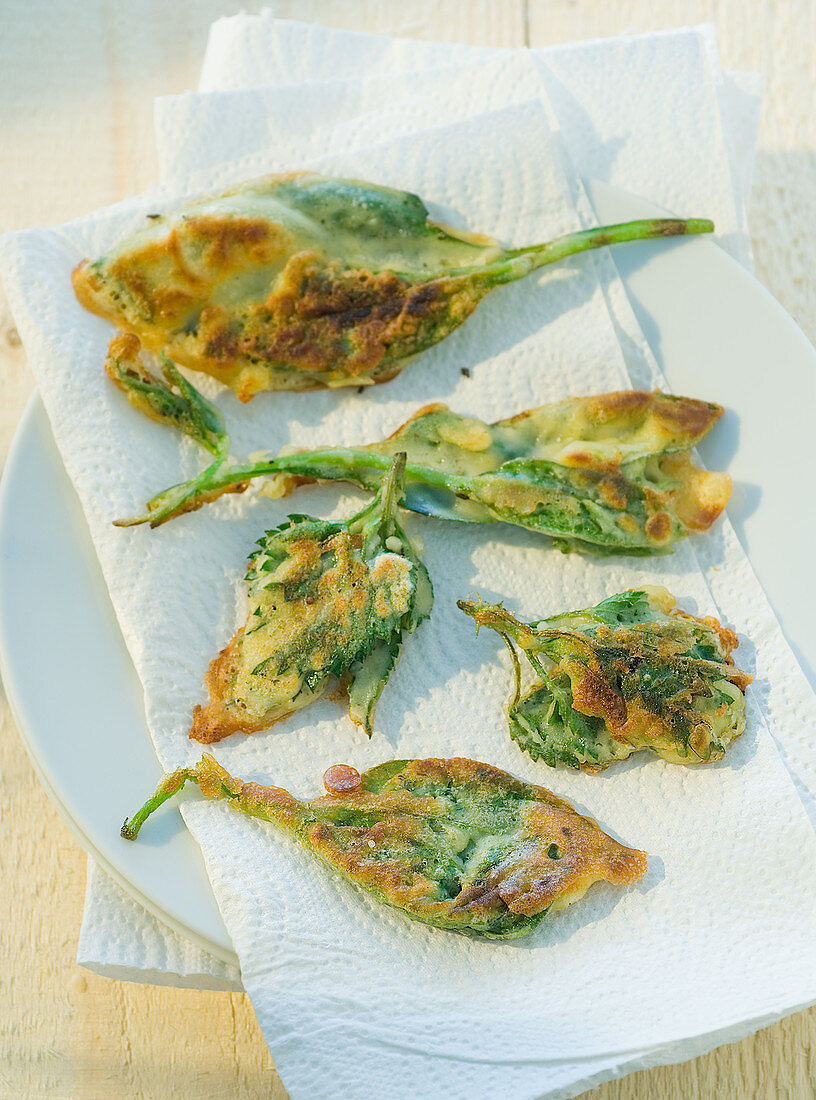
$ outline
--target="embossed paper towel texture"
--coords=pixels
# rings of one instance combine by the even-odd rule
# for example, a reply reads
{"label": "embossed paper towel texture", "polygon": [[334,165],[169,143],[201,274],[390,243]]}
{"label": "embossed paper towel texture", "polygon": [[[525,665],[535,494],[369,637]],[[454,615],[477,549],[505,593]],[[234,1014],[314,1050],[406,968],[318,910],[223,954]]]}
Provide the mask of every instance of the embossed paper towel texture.
{"label": "embossed paper towel texture", "polygon": [[[360,86],[341,81],[319,88],[306,87],[281,89],[282,99],[275,100],[274,93],[264,93],[256,98],[248,94],[235,99],[231,109],[239,107],[246,124],[243,128],[234,126],[236,115],[229,119],[230,109],[221,119],[231,124],[220,128],[220,142],[227,133],[233,138],[228,157],[234,161],[249,144],[251,148],[266,137],[268,144],[278,155],[277,163],[254,164],[248,161],[244,175],[254,171],[289,166],[285,158],[288,152],[280,131],[292,117],[292,111],[286,108],[287,92],[295,105],[299,102],[302,116],[308,118],[308,102],[311,95],[315,108],[312,126],[295,127],[295,136],[317,138],[315,127],[321,121],[337,119],[359,106],[349,96],[349,92],[358,92]],[[180,140],[172,140],[172,127],[164,144],[178,153],[192,154],[189,158],[192,165],[196,164],[195,149],[204,150],[211,156],[218,152],[219,126],[210,133],[206,132],[217,116],[209,105],[202,109],[209,97],[202,97],[201,104],[192,96],[175,101],[168,101],[171,108],[177,105],[186,112],[185,126],[177,130]],[[743,179],[749,175],[755,129],[754,101],[748,100],[748,112],[742,112],[743,143],[734,142],[737,153],[733,163],[742,164]],[[415,102],[399,104],[392,117],[388,133],[400,126],[416,127],[420,120]],[[391,85],[392,99],[396,98],[398,79],[384,77],[371,81],[371,103],[381,104],[386,98],[387,85]],[[470,91],[498,91],[486,71],[490,68],[497,69],[500,64],[494,61],[483,65],[480,81],[472,82]],[[332,132],[319,134],[324,143],[332,136],[336,137],[341,148],[354,143],[345,127],[339,126]],[[456,75],[456,66],[449,66],[444,76],[450,81]],[[445,106],[456,104],[458,97],[455,93],[446,97]],[[515,94],[522,95],[526,89],[518,80]],[[459,66],[460,76],[468,76],[468,66]],[[429,74],[425,73],[423,85],[427,91]],[[732,124],[739,116],[739,112],[731,112]],[[354,136],[358,140],[364,140],[358,128]],[[263,108],[253,115],[251,108],[259,106]],[[190,146],[185,150],[185,132]],[[475,109],[481,104],[473,102],[470,109]],[[227,95],[224,100],[227,106],[231,98]],[[203,123],[197,134],[196,123]],[[161,146],[162,128],[160,124],[159,129]],[[382,115],[380,126],[386,121]],[[684,1056],[691,1056],[687,1049]],[[641,1059],[636,1064],[645,1064]]]}
{"label": "embossed paper towel texture", "polygon": [[[363,84],[358,81],[337,81],[281,88],[279,97],[269,89],[255,97],[249,92],[170,97],[157,101],[157,140],[166,182],[195,187],[198,180],[217,187],[271,169],[283,170],[331,148],[348,149],[378,140],[384,135],[409,132],[477,113],[481,110],[541,94],[541,80],[529,53],[514,55],[504,54],[421,73],[423,95],[419,97],[417,73],[374,77]],[[79,949],[80,959],[92,968],[112,974],[117,951],[120,957],[119,975],[139,978],[138,967],[151,972],[171,957],[183,963],[187,956],[176,951],[172,932],[166,949],[152,956],[144,948],[156,941],[157,921],[146,913],[143,927],[136,927],[132,904],[116,923],[122,930],[131,925],[132,951],[128,952],[126,935],[120,934],[111,942],[109,908],[116,889],[113,883],[102,899],[93,893],[103,876],[98,871],[91,875]],[[605,272],[604,287],[614,311],[615,267],[611,259],[595,261],[596,270]],[[200,964],[197,956],[183,973],[186,981],[199,981]],[[222,980],[223,965],[213,960],[215,980]],[[593,218],[584,198],[581,209],[586,223]],[[183,178],[172,179],[185,164]],[[624,333],[625,321],[619,320],[619,333]]]}
{"label": "embossed paper towel texture", "polygon": [[[436,1088],[455,1098],[492,1085],[518,1096],[539,1096],[554,1085],[551,1061],[621,1057],[719,1029],[723,1039],[816,997],[813,953],[815,840],[751,697],[749,730],[724,763],[700,772],[636,762],[605,778],[552,773],[525,758],[506,737],[502,711],[508,674],[490,637],[476,637],[454,602],[466,590],[502,596],[526,615],[584,604],[649,576],[702,612],[714,609],[689,547],[656,562],[566,559],[520,529],[462,527],[418,519],[438,593],[434,614],[409,643],[378,710],[378,733],[367,743],[332,704],[323,701],[271,732],[218,745],[217,756],[236,774],[283,783],[299,794],[313,793],[323,767],[342,758],[362,767],[386,757],[459,753],[483,758],[555,787],[628,843],[644,846],[653,857],[644,883],[622,894],[602,888],[526,941],[505,945],[472,942],[410,924],[322,872],[295,844],[217,804],[187,801],[184,814],[199,840],[258,1015],[282,1075],[294,1096],[407,1096]],[[198,757],[184,733],[208,662],[236,625],[236,577],[257,534],[281,518],[283,506],[250,495],[227,499],[157,530],[113,530],[109,518],[135,510],[154,489],[198,468],[201,457],[127,406],[100,375],[109,327],[76,306],[67,279],[78,258],[101,251],[163,203],[155,195],[56,231],[34,231],[9,238],[2,263],[11,301],[68,468],[78,487],[125,636],[145,687],[148,720],[164,766]],[[378,438],[423,401],[437,398],[484,418],[507,414],[544,399],[626,386],[628,377],[592,269],[580,259],[493,295],[463,329],[374,394],[263,395],[248,409],[221,395],[239,454],[258,446]],[[413,188],[437,204],[435,211],[519,243],[569,230],[576,221],[537,106],[520,105],[447,131],[441,130],[330,160],[318,167]],[[302,491],[294,507],[340,516],[352,505],[335,487]],[[522,167],[507,153],[525,148]],[[740,953],[732,951],[738,913]]]}
{"label": "embossed paper towel texture", "polygon": [[[542,85],[538,67],[529,51],[493,51],[479,60],[449,64],[439,69],[374,76],[365,80],[337,80],[248,91],[166,97],[156,102],[157,141],[164,182],[195,186],[198,177],[216,187],[268,170],[285,170],[322,151],[353,148],[379,139],[383,134],[407,133],[442,122],[450,122],[486,109],[540,95],[551,121],[557,121]],[[139,968],[152,975],[160,965],[183,966],[184,981],[202,985],[205,969],[197,952],[181,952],[171,931],[166,945],[161,945],[160,924],[147,913],[139,923],[137,908],[130,903],[115,922],[120,933],[113,939],[109,936],[115,884],[102,891],[103,874],[97,870],[90,877],[78,957],[89,967],[114,976],[140,978]],[[622,289],[611,256],[599,255],[593,259],[636,384],[653,385],[653,372],[641,347],[640,333]],[[666,80],[668,45],[677,70],[690,50],[699,60],[698,35],[683,33],[659,43],[652,65]],[[738,162],[748,165],[752,151],[751,109],[732,110],[731,120],[742,118],[741,140],[733,143]],[[610,54],[606,42],[573,49],[571,57],[588,52],[592,69],[607,62]],[[593,213],[578,186],[573,196],[585,225],[593,222]],[[223,964],[213,959],[211,970],[216,982],[228,980]],[[610,83],[621,62],[615,61],[608,73]],[[619,119],[621,127],[638,123],[624,116]],[[717,154],[708,152],[715,165]],[[158,943],[160,951],[147,950]]]}
{"label": "embossed paper towel texture", "polygon": [[[755,140],[759,103],[756,80],[745,74],[734,79],[721,73],[712,28],[696,28],[529,50],[555,110],[574,162],[580,174],[631,190],[683,216],[694,216],[702,206],[716,223],[726,248],[744,263],[750,264],[750,244],[745,223],[746,197],[742,190],[752,162],[752,154],[730,149],[730,133],[752,132]],[[311,81],[319,73],[323,79],[358,78],[361,73],[374,76],[408,70],[431,70],[445,64],[502,57],[514,66],[526,51],[390,38],[282,20],[266,12],[256,16],[241,15],[218,21],[212,26],[200,82],[202,92]]]}
{"label": "embossed paper towel texture", "polygon": [[[157,139],[164,178],[194,184],[199,173],[212,187],[270,169],[285,170],[322,150],[354,148],[388,134],[405,133],[539,94],[548,107],[535,55],[525,51],[467,51],[465,56],[480,58],[417,72],[389,73],[360,80],[336,80],[248,92],[170,97],[157,101]],[[711,168],[706,178],[717,182],[728,201],[727,174],[724,170],[710,85],[719,68],[714,47],[706,68],[699,43],[712,46],[712,36],[689,31],[668,35],[653,35],[625,44],[623,56],[609,43],[590,43],[554,52],[565,57],[567,71],[578,65],[577,78],[568,82],[571,96],[583,85],[583,107],[591,103],[593,82],[619,89],[621,72],[629,73],[633,48],[639,60],[640,80],[675,90],[688,80],[695,93],[687,96],[684,112],[706,116],[707,126],[696,128],[697,148]],[[145,948],[159,939],[157,921],[146,913],[141,927],[131,906],[117,923],[120,930],[131,924],[130,950],[126,935],[109,938],[111,891],[98,898],[94,892],[103,877],[99,871],[91,876],[80,944],[80,958],[93,969],[97,958],[104,972],[138,977],[137,965],[150,971],[170,960],[186,965],[185,981],[200,982],[201,961],[176,950],[174,934],[169,933],[167,947],[152,953]],[[654,384],[651,369],[611,258],[598,256],[594,260],[635,384]],[[726,115],[738,135],[732,142],[732,161],[744,178],[749,175],[755,136],[755,98],[746,93]],[[644,125],[642,105],[625,91],[612,106],[619,129],[635,137]],[[594,217],[578,187],[573,195],[585,224]],[[289,80],[289,68],[277,65],[275,79]],[[222,981],[224,965],[213,959],[214,977]],[[410,42],[401,44],[402,64],[412,52]],[[346,36],[339,34],[336,55],[343,56]],[[653,154],[649,127],[643,152]],[[727,92],[734,81],[719,81],[720,90]],[[430,57],[426,44],[416,44],[427,61]],[[114,970],[116,946],[122,966]],[[678,140],[672,147],[676,155],[682,144]]]}

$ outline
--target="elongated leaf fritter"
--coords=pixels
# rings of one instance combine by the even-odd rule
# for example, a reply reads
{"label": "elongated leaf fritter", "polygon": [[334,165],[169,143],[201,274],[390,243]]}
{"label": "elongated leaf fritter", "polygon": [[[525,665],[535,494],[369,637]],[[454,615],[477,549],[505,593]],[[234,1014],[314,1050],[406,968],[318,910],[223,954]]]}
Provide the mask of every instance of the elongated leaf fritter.
{"label": "elongated leaf fritter", "polygon": [[281,788],[248,783],[232,777],[206,753],[198,765],[166,775],[154,796],[121,828],[124,838],[135,839],[147,816],[189,781],[198,784],[205,797],[226,800],[239,812],[271,822],[293,835],[332,867],[375,899],[427,924],[490,938],[514,938],[530,933],[549,912],[554,912],[579,899],[596,880],[620,886],[638,881],[646,871],[646,853],[622,845],[547,789],[524,782],[492,766],[466,759],[394,760],[360,773],[346,765],[334,765],[324,775],[326,795],[302,802]]}
{"label": "elongated leaf fritter", "polygon": [[[721,513],[730,495],[731,481],[727,474],[706,472],[695,465],[689,452],[711,429],[723,412],[721,406],[689,398],[639,391],[623,391],[548,404],[491,424],[454,413],[442,404],[423,408],[386,440],[357,448],[328,448],[278,456],[246,464],[229,461],[226,435],[220,435],[215,459],[195,480],[171,487],[148,502],[144,515],[118,522],[127,525],[149,521],[154,526],[216,498],[221,493],[242,490],[254,476],[279,475],[266,486],[270,495],[281,495],[305,480],[346,480],[368,489],[377,488],[395,453],[406,453],[405,507],[427,515],[469,522],[507,522],[550,536],[563,550],[580,549],[598,553],[663,553],[691,532],[706,531]],[[136,338],[127,336],[113,340],[107,362],[108,373],[132,403],[153,418],[187,433],[214,454],[210,428],[219,412],[185,381],[183,390],[175,384],[172,364],[165,363],[163,382],[143,367]]]}
{"label": "elongated leaf fritter", "polygon": [[713,231],[711,221],[655,219],[584,231],[528,248],[505,250],[495,241],[428,221],[427,209],[416,195],[355,180],[333,179],[308,173],[261,177],[158,217],[101,257],[82,261],[73,274],[74,291],[82,305],[138,337],[154,352],[166,352],[181,365],[216,377],[246,401],[262,390],[299,390],[375,383],[393,378],[415,354],[442,340],[468,318],[482,299],[496,286],[522,278],[535,269],[581,251],[623,241]]}
{"label": "elongated leaf fritter", "polygon": [[236,732],[250,733],[263,730],[324,694],[331,683],[337,680],[348,697],[350,717],[370,735],[375,706],[399,655],[404,635],[412,632],[430,613],[434,595],[428,573],[397,519],[406,456],[397,454],[373,501],[344,524],[293,514],[283,526],[265,533],[252,557],[246,577],[249,608],[246,624],[211,664],[207,675],[210,703],[195,710],[189,736],[206,744]]}
{"label": "elongated leaf fritter", "polygon": [[[736,667],[730,653],[739,645],[735,633],[712,618],[699,618],[676,609],[674,597],[663,587],[645,587],[611,596],[594,607],[558,615],[533,623],[522,622],[500,606],[460,600],[459,607],[474,619],[478,627],[486,626],[502,635],[514,659],[515,685],[509,706],[510,735],[532,757],[553,766],[563,765],[595,772],[640,750],[650,750],[671,763],[689,764],[722,760],[729,743],[743,732],[745,725],[745,689],[753,678]],[[519,653],[523,654],[539,679],[526,693],[522,693]]]}

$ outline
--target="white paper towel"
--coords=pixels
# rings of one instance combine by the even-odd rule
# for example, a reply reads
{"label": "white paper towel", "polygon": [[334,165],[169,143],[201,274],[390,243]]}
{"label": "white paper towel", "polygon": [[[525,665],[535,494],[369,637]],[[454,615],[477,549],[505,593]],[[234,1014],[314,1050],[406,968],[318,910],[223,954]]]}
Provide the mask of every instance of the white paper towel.
{"label": "white paper towel", "polygon": [[[349,149],[380,140],[383,134],[408,133],[539,95],[552,124],[558,122],[531,51],[467,51],[468,61],[451,62],[437,69],[393,70],[359,79],[326,80],[234,92],[163,97],[156,101],[157,144],[163,182],[179,187],[222,186],[264,171],[284,170],[331,149]],[[554,51],[556,58],[565,50],[579,65],[577,78],[567,83],[587,106],[597,100],[596,88],[619,85],[620,72],[636,54],[640,70],[649,73],[653,83],[676,88],[687,82],[686,114],[707,120],[703,128],[685,124],[683,134],[696,133],[699,151],[703,134],[716,133],[715,86],[728,87],[730,79],[718,80],[719,66],[710,29],[641,36],[620,60],[612,42],[586,43]],[[144,943],[154,943],[156,920],[144,914],[144,927],[132,926],[132,951],[124,934],[110,942],[107,912],[117,887],[112,882],[103,899],[95,897],[95,888],[105,875],[98,867],[90,877],[80,946],[82,960],[103,959],[108,967],[114,950],[119,972],[138,980],[137,962],[148,977],[168,957],[176,958],[172,946],[145,956]],[[654,368],[610,256],[599,255],[593,258],[635,385],[651,385]],[[723,114],[733,135],[730,145],[743,182],[749,178],[756,133],[756,98],[749,95],[749,74],[742,74],[746,94]],[[716,179],[721,198],[716,209],[734,211],[741,201],[738,187],[736,206],[730,199],[731,170],[723,157],[724,147],[716,142],[703,149],[710,168],[708,179]],[[618,98],[618,129],[628,133],[630,144],[645,140],[643,109],[625,95]],[[342,71],[346,35],[317,28],[312,33],[332,40],[333,63],[315,59],[315,71]],[[585,225],[595,221],[591,208],[578,186],[573,196]],[[120,929],[135,921],[139,910],[131,906],[114,921]],[[274,77],[287,81],[289,69],[276,66]],[[463,53],[454,47],[441,45],[432,52]],[[213,975],[218,981],[223,964],[213,959]],[[404,59],[415,52],[404,42],[399,48]],[[427,44],[418,45],[424,61],[429,59]],[[212,65],[209,80],[221,83]],[[744,218],[738,228],[748,239]]]}
{"label": "white paper towel", "polygon": [[[757,81],[749,74],[734,74],[733,79],[729,76],[722,84],[722,92],[727,95],[730,91],[739,90],[741,86],[748,94],[742,100],[741,106],[748,109],[743,111],[741,118],[739,112],[731,110],[731,126],[738,124],[745,140],[733,142],[731,157],[735,180],[742,185],[736,189],[737,197],[747,194],[746,179],[750,177],[750,170],[756,131]],[[646,1059],[640,1058],[626,1064],[628,1070],[646,1064],[669,1061],[677,1057],[690,1057],[692,1052],[687,1047],[683,1053],[659,1052]],[[595,1080],[606,1079],[612,1074],[607,1067],[601,1077],[595,1076]],[[580,1076],[577,1072],[572,1076],[568,1070],[567,1079],[578,1081]],[[810,694],[803,682],[800,687],[804,689],[804,700]],[[342,91],[342,81],[334,88],[335,92]],[[584,1076],[585,1084],[578,1087],[584,1087],[592,1082]],[[372,83],[382,85],[385,81],[379,81],[375,78]],[[381,94],[385,89],[381,86],[377,90]],[[391,126],[388,132],[394,132],[395,127]],[[278,102],[276,107],[281,108],[282,104]],[[623,1067],[619,1065],[618,1072],[622,1071]],[[293,92],[297,89],[286,89]],[[397,113],[397,121],[401,121]],[[715,1045],[713,1041],[708,1045]]]}
{"label": "white paper towel", "polygon": [[[668,585],[699,612],[713,607],[689,546],[654,563],[563,558],[527,532],[419,521],[438,595],[433,617],[411,641],[380,705],[378,734],[365,744],[331,703],[320,703],[272,732],[218,746],[217,756],[236,774],[288,784],[299,794],[315,792],[322,768],[342,757],[359,766],[392,756],[462,753],[481,757],[553,787],[593,813],[612,832],[652,853],[650,871],[642,886],[622,894],[600,888],[529,940],[510,945],[479,944],[412,925],[323,874],[296,846],[219,804],[185,803],[185,816],[200,843],[256,1009],[282,1075],[294,1096],[407,1096],[434,1089],[454,1097],[489,1087],[527,1098],[574,1086],[552,1064],[627,1065],[647,1048],[679,1043],[677,1057],[697,1052],[713,1030],[721,1042],[816,998],[813,950],[816,842],[750,695],[751,728],[722,764],[698,772],[637,761],[603,777],[559,774],[528,761],[507,738],[502,711],[508,679],[490,639],[474,635],[453,604],[464,589],[500,594],[527,616],[586,603],[645,578]],[[146,690],[148,721],[165,766],[199,755],[183,736],[207,663],[235,626],[235,579],[258,530],[279,520],[283,508],[253,497],[231,498],[156,531],[114,531],[109,518],[136,509],[152,490],[199,466],[199,458],[131,410],[101,377],[109,326],[81,311],[70,294],[69,270],[82,254],[96,254],[162,202],[154,196],[63,228],[13,235],[2,260],[10,298],[69,471],[77,484],[125,636]],[[628,378],[592,268],[579,260],[494,294],[463,329],[371,395],[273,395],[241,410],[229,395],[222,396],[238,454],[265,445],[378,438],[424,400],[440,398],[461,410],[490,418],[564,395],[626,386]],[[566,231],[577,221],[546,135],[541,107],[527,104],[440,131],[332,159],[320,168],[410,187],[471,224],[515,243]],[[295,508],[342,515],[336,488],[303,491]],[[523,166],[508,154],[523,147]],[[741,592],[746,611],[756,592]],[[472,699],[484,700],[475,722]],[[732,950],[737,920],[741,950]]]}
{"label": "white paper towel", "polygon": [[225,963],[199,948],[157,919],[120,887],[89,856],[85,906],[78,950],[79,964],[103,976],[118,980],[133,980],[152,984],[224,991],[242,991],[239,968]]}
{"label": "white paper towel", "polygon": [[[741,189],[751,162],[740,155],[730,158],[732,134],[752,128],[754,145],[758,120],[757,82],[745,73],[732,80],[721,72],[712,26],[708,26],[527,50],[512,50],[384,37],[273,18],[271,11],[219,20],[211,28],[200,84],[200,91],[241,89],[313,81],[317,73],[324,80],[357,80],[362,73],[375,78],[406,71],[434,70],[443,65],[504,58],[511,69],[528,56],[536,67],[578,172],[586,178],[601,180],[645,196],[681,216],[695,216],[700,202],[717,226],[723,246],[748,267],[751,255],[744,215],[747,203]],[[185,157],[164,153],[164,164],[183,169],[193,144],[177,132],[173,137],[184,144]],[[474,84],[472,95],[490,95],[490,86]]]}
{"label": "white paper towel", "polygon": [[[567,133],[565,144],[582,163],[603,170],[592,151],[592,130],[613,145],[612,132],[625,135],[626,164],[614,163],[605,180],[642,192],[654,201],[667,201],[667,183],[684,190],[684,212],[716,209],[725,215],[727,231],[717,236],[724,248],[735,242],[732,217],[736,217],[737,237],[747,239],[747,208],[758,121],[761,80],[753,73],[722,74],[711,26],[536,50],[497,50],[390,39],[271,19],[263,14],[219,21],[212,29],[202,84],[211,87],[255,80],[264,87],[160,98],[156,105],[157,140],[168,183],[201,182],[212,171],[220,186],[265,171],[282,171],[324,149],[347,149],[378,139],[382,132],[409,133],[434,122],[452,122],[480,110],[520,101],[532,92],[540,98],[552,125],[563,120]],[[633,385],[666,387],[629,305],[610,252],[593,256]],[[795,720],[788,697],[771,690],[770,704],[789,732],[782,751],[816,824],[816,771],[806,719],[811,690],[797,668]],[[775,644],[796,664],[763,593],[753,627],[771,623]],[[334,80],[293,85],[287,82],[290,72],[300,73],[310,57],[320,75],[334,74]],[[584,224],[594,224],[594,214],[575,180],[572,196]],[[725,601],[734,581],[713,570],[708,578]],[[368,65],[366,82],[340,75]],[[736,537],[727,523],[721,535],[737,548]],[[748,562],[741,556],[741,571],[757,586]],[[636,95],[637,86],[655,88],[655,94]],[[447,60],[441,69],[419,68]],[[745,249],[732,249],[746,262]],[[572,134],[576,118],[585,122]],[[662,107],[663,95],[675,108]]]}

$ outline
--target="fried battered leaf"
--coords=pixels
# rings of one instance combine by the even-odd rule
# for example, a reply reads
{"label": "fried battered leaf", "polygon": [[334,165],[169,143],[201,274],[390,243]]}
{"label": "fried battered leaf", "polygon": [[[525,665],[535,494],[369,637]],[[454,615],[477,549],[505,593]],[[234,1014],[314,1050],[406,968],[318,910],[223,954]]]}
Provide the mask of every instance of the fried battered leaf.
{"label": "fried battered leaf", "polygon": [[[640,750],[650,750],[671,763],[686,764],[721,760],[729,743],[743,732],[745,724],[745,689],[753,678],[735,667],[731,654],[738,644],[736,635],[713,618],[699,618],[676,609],[674,597],[663,587],[646,587],[617,594],[588,609],[553,616],[540,622],[523,623],[500,606],[459,600],[459,607],[481,625],[499,632],[513,655],[516,685],[509,706],[510,734],[534,759],[595,772]],[[524,654],[540,680],[523,696],[518,651]]]}
{"label": "fried battered leaf", "polygon": [[198,784],[205,797],[229,800],[238,811],[276,824],[381,903],[400,909],[409,917],[437,927],[493,938],[514,938],[530,933],[545,916],[579,899],[594,882],[602,880],[621,886],[638,881],[646,871],[646,853],[625,847],[603,832],[594,820],[578,814],[571,805],[544,788],[526,783],[492,766],[467,759],[394,760],[361,774],[348,765],[334,765],[324,775],[326,795],[302,802],[283,789],[235,780],[207,753],[198,765],[166,774],[155,795],[122,828],[123,837],[134,840],[147,817],[188,781]]}
{"label": "fried battered leaf", "polygon": [[[723,510],[730,494],[730,477],[697,468],[689,453],[724,413],[720,406],[689,398],[638,391],[622,391],[542,406],[492,424],[453,413],[442,404],[424,408],[385,441],[356,449],[334,448],[284,455],[245,465],[219,459],[194,480],[171,488],[149,501],[145,515],[117,522],[124,525],[147,522],[154,526],[217,497],[222,492],[241,490],[253,477],[279,473],[270,495],[279,495],[305,480],[344,479],[371,490],[377,487],[395,452],[407,453],[405,507],[424,514],[469,522],[507,522],[548,535],[564,550],[580,549],[600,553],[662,553],[690,532],[707,530]],[[165,415],[161,381],[154,379],[147,395],[141,379],[146,372],[143,366],[124,369],[116,356],[109,356],[109,374],[139,408],[156,393],[152,416],[179,427],[180,415]],[[132,377],[141,380],[134,393]]]}
{"label": "fried battered leaf", "polygon": [[335,678],[348,695],[350,717],[370,735],[375,706],[399,655],[404,634],[410,633],[430,614],[433,598],[431,579],[396,518],[406,456],[397,454],[372,503],[344,524],[293,514],[285,525],[265,533],[251,559],[247,575],[249,611],[245,625],[211,664],[207,676],[209,705],[195,708],[189,736],[206,744],[236,732],[252,733],[268,727],[324,694]]}
{"label": "fried battered leaf", "polygon": [[137,336],[153,351],[166,352],[183,366],[212,375],[246,401],[262,390],[302,390],[379,382],[393,378],[414,355],[441,340],[458,327],[493,288],[577,252],[627,240],[712,232],[711,221],[656,219],[584,231],[528,248],[504,250],[495,241],[430,222],[423,202],[412,194],[359,181],[296,174],[259,178],[157,218],[99,259],[82,261],[72,276],[80,304]]}

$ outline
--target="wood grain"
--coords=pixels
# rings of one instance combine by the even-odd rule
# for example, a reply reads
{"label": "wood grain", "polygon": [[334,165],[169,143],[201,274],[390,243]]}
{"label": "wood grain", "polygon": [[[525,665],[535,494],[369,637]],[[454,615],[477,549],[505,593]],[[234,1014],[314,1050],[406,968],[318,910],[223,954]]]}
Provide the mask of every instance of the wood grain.
{"label": "wood grain", "polygon": [[[102,980],[75,965],[76,946],[83,902],[85,857],[55,815],[23,752],[7,703],[0,697],[0,797],[4,842],[0,848],[0,876],[5,885],[0,906],[0,1097],[66,1100],[282,1099],[286,1097],[246,996],[144,986]],[[210,21],[261,4],[220,0],[86,0],[17,0],[4,6],[0,53],[0,178],[4,179],[0,229],[54,223],[90,210],[155,183],[156,164],[152,136],[152,96],[194,87]],[[616,0],[280,0],[277,14],[344,27],[497,45],[544,44],[711,20],[716,24],[724,65],[763,72],[767,85],[751,221],[758,277],[815,339],[816,202],[816,3],[804,0]],[[585,1094],[586,1100],[714,1100],[743,1098],[796,1100],[816,1096],[816,1009],[689,1063],[638,1073]],[[31,385],[11,318],[0,300],[0,460],[4,459]]]}

